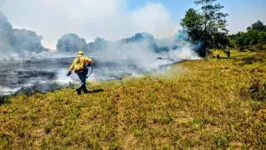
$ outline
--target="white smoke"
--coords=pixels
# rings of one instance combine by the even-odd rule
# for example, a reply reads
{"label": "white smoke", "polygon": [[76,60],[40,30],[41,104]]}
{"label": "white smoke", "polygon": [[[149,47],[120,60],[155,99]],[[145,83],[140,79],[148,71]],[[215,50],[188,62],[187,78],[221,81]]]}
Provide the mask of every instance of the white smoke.
{"label": "white smoke", "polygon": [[[189,42],[183,39],[179,39],[178,46],[178,48],[173,49],[174,39],[169,39],[165,40],[169,43],[164,43],[164,46],[171,48],[164,52],[156,52],[151,46],[152,40],[144,40],[136,42],[131,42],[127,43],[119,42],[108,44],[107,48],[91,53],[103,62],[110,62],[122,65],[136,65],[140,69],[147,71],[151,71],[159,68],[165,65],[172,64],[184,60],[200,59],[200,57],[194,52],[195,46]],[[160,46],[159,44],[161,40],[156,40],[156,44]]]}
{"label": "white smoke", "polygon": [[13,88],[5,87],[0,85],[0,96],[13,94],[14,93],[20,89],[21,88]]}
{"label": "white smoke", "polygon": [[181,45],[179,49],[177,50],[173,50],[169,51],[168,56],[170,59],[174,59],[174,60],[178,59],[183,60],[193,60],[200,59],[202,58],[198,56],[198,54],[194,53],[196,52],[192,50],[197,48],[192,44],[188,42],[183,41],[182,43],[181,41]]}
{"label": "white smoke", "polygon": [[[44,1],[28,0],[6,0],[2,5],[3,12],[7,15],[14,28],[27,28],[38,32],[38,35],[43,35],[44,43],[48,46],[54,47],[61,36],[67,33],[75,33],[88,40],[98,37],[102,37],[117,42],[107,42],[107,45],[98,50],[90,51],[89,56],[98,60],[103,65],[95,69],[90,79],[101,79],[105,80],[114,79],[121,79],[128,75],[138,75],[159,69],[163,66],[175,63],[185,59],[196,59],[200,58],[193,52],[194,45],[183,39],[174,37],[176,27],[170,17],[168,10],[161,3],[147,3],[144,7],[131,11],[126,11],[127,4],[126,0],[65,0],[48,0]],[[76,75],[69,77],[65,77],[72,62],[62,62],[60,58],[71,57],[75,57],[75,53],[66,53],[56,52],[56,53],[33,51],[23,53],[28,60],[18,65],[23,68],[22,75],[25,74],[32,78],[30,82],[25,81],[21,87],[17,89],[12,89],[1,85],[5,93],[9,92],[14,93],[12,90],[22,90],[28,86],[46,91],[70,84],[78,84],[78,79]],[[136,40],[132,37],[127,43],[120,39],[131,36],[136,33],[145,31],[150,33],[160,39],[150,38],[144,36],[144,40]],[[159,47],[166,47],[167,51],[162,51],[156,52],[156,48],[153,48],[154,44]],[[57,76],[48,78],[51,71]],[[9,70],[15,72],[20,68]],[[5,48],[5,42],[0,44]],[[115,65],[109,67],[109,63]],[[54,57],[57,60],[53,63]],[[38,77],[38,73],[43,74]],[[28,31],[25,33],[33,33]],[[13,78],[17,78],[15,74]],[[29,78],[26,75],[25,79]],[[87,45],[89,50],[89,44]],[[38,65],[35,67],[31,66]]]}
{"label": "white smoke", "polygon": [[79,84],[77,76],[73,76],[73,75],[69,77],[66,76],[67,68],[61,68],[59,69],[58,69],[56,74],[57,74],[56,78],[53,82],[62,86],[73,84]]}
{"label": "white smoke", "polygon": [[4,4],[2,1],[2,8],[1,8],[15,28],[23,28],[30,29],[37,32],[44,37],[43,43],[45,47],[55,48],[58,38],[67,33],[76,33],[89,41],[98,37],[104,37],[109,40],[118,40],[125,37],[128,37],[138,32],[148,32],[159,38],[165,38],[173,36],[177,25],[172,21],[171,16],[167,8],[159,2],[155,3],[150,2],[140,8],[131,10],[128,9],[128,0],[60,0],[6,0]]}

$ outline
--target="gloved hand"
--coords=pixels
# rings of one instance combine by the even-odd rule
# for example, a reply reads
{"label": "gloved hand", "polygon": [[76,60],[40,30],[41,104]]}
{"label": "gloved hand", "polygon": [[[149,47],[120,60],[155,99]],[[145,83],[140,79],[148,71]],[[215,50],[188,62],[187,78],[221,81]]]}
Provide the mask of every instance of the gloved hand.
{"label": "gloved hand", "polygon": [[67,75],[68,76],[72,75],[71,74],[70,70]]}
{"label": "gloved hand", "polygon": [[93,64],[88,63],[87,66],[88,67],[92,65]]}

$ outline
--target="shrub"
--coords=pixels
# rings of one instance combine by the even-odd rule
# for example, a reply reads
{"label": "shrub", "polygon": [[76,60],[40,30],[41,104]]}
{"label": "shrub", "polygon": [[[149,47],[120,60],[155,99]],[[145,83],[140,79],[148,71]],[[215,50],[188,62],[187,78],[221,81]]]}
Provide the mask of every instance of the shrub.
{"label": "shrub", "polygon": [[249,93],[252,99],[260,101],[262,101],[266,100],[266,82],[263,83],[263,82],[259,80],[254,80],[256,81],[253,81],[249,88]]}

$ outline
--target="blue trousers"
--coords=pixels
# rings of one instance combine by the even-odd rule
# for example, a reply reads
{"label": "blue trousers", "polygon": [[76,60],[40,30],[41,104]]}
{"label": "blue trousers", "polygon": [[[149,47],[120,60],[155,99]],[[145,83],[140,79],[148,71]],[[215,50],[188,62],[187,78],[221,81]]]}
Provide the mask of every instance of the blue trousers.
{"label": "blue trousers", "polygon": [[78,90],[82,90],[81,89],[85,91],[87,91],[86,86],[86,77],[87,79],[86,73],[82,72],[77,72],[77,74],[81,82],[80,86],[79,86]]}

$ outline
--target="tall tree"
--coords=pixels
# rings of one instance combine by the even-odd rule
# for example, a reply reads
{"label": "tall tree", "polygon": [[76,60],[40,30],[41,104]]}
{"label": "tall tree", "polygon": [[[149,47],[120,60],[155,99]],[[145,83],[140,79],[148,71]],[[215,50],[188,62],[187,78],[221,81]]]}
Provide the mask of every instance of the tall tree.
{"label": "tall tree", "polygon": [[181,22],[181,26],[186,30],[193,41],[197,41],[201,39],[202,31],[202,27],[203,23],[202,20],[203,20],[201,15],[195,10],[191,8],[186,12],[186,14],[184,18]]}
{"label": "tall tree", "polygon": [[229,15],[220,11],[225,7],[218,3],[215,3],[216,0],[195,0],[195,4],[199,6],[200,6],[200,10],[197,11],[191,8],[187,12],[184,19],[182,19],[181,24],[182,27],[186,30],[187,30],[192,40],[196,42],[197,41],[201,41],[203,42],[201,50],[199,52],[200,55],[204,57],[205,56],[208,49],[215,48],[220,48],[224,47],[225,44],[229,44],[226,36],[228,32],[227,27],[226,29],[227,24],[226,17]]}

